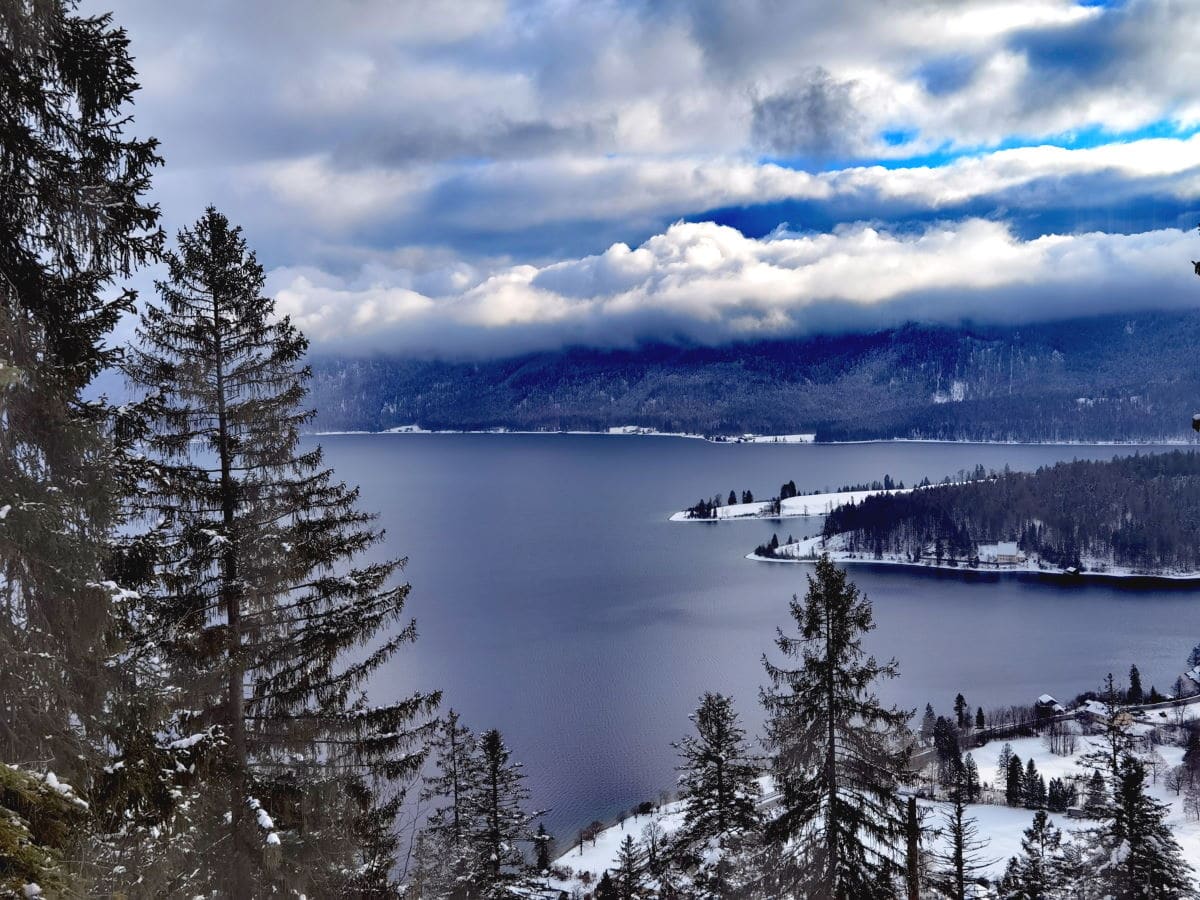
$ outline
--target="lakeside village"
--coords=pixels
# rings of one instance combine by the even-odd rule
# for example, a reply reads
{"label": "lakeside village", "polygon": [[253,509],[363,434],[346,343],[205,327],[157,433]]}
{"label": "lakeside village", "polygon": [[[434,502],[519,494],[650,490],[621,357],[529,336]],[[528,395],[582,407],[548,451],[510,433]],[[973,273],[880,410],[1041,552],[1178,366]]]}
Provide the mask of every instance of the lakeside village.
{"label": "lakeside village", "polygon": [[[960,692],[950,715],[938,715],[928,703],[917,727],[909,733],[909,777],[899,793],[914,808],[922,828],[921,865],[931,873],[955,855],[955,816],[973,826],[965,861],[965,898],[1007,897],[1016,872],[1032,860],[1049,871],[1057,861],[1072,859],[1072,845],[1088,846],[1112,815],[1113,801],[1106,764],[1115,752],[1131,754],[1140,760],[1146,773],[1146,794],[1157,803],[1188,864],[1200,871],[1200,650],[1197,646],[1173,685],[1173,696],[1143,689],[1137,666],[1130,669],[1128,686],[1119,687],[1110,674],[1102,689],[1062,702],[1045,692],[1028,705],[973,711]],[[607,824],[596,820],[581,830],[551,864],[549,884],[563,897],[604,899],[628,878],[635,860],[645,890],[660,888],[672,840],[686,829],[688,800],[664,792],[657,801],[644,801]],[[756,805],[765,820],[778,813],[781,797],[770,775],[759,775]]]}

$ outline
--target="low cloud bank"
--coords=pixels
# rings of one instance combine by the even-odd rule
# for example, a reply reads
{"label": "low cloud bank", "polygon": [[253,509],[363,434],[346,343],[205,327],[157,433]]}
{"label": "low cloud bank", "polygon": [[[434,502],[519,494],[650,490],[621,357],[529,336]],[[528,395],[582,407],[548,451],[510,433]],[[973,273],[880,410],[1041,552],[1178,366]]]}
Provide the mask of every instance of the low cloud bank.
{"label": "low cloud bank", "polygon": [[629,346],[644,341],[681,341],[711,344],[812,333],[881,328],[905,322],[1017,322],[1059,319],[1086,314],[1191,306],[1200,298],[1188,260],[1196,254],[1195,237],[1176,228],[1125,235],[1092,233],[1022,240],[1003,222],[968,218],[895,233],[858,222],[825,234],[808,235],[779,231],[763,239],[748,238],[735,229],[709,222],[675,224],[635,248],[618,242],[600,254],[540,266],[517,265],[481,272],[464,265],[425,271],[374,268],[346,278],[314,269],[283,268],[272,271],[269,284],[283,311],[310,335],[319,350],[447,357],[492,357],[579,344],[601,347]]}

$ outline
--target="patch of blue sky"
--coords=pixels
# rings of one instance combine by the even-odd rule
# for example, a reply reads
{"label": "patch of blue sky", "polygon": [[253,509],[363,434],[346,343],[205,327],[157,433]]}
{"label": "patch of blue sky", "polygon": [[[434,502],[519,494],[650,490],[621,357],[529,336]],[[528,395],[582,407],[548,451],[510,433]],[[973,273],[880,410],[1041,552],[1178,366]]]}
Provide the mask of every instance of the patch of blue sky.
{"label": "patch of blue sky", "polygon": [[[807,157],[761,157],[760,162],[809,171],[829,171],[860,166],[878,166],[888,169],[935,168],[947,165],[959,159],[985,156],[998,151],[1041,146],[1052,146],[1073,150],[1089,149],[1102,146],[1159,138],[1186,139],[1200,133],[1200,125],[1181,126],[1172,119],[1162,119],[1131,130],[1115,131],[1099,126],[1090,126],[1056,134],[1036,137],[1015,135],[993,144],[968,147],[955,146],[948,141],[935,149],[912,155],[888,155],[818,159]],[[887,147],[900,149],[917,141],[919,134],[918,130],[897,128],[880,132],[879,139]]]}

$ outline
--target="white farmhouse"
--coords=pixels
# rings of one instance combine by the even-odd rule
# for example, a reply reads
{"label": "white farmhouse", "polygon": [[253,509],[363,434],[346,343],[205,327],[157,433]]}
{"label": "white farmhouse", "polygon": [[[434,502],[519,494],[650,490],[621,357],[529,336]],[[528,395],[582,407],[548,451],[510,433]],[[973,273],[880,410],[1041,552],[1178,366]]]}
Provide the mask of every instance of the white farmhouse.
{"label": "white farmhouse", "polygon": [[1017,542],[1009,541],[978,545],[979,560],[981,564],[1002,566],[1023,564],[1026,560],[1025,555],[1019,550]]}

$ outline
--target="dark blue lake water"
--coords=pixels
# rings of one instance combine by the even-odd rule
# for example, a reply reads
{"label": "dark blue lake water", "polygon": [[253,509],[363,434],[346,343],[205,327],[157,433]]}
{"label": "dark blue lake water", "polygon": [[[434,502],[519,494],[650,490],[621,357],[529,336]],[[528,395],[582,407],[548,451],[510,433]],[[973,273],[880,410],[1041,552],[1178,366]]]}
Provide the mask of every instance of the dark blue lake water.
{"label": "dark blue lake water", "polygon": [[[420,640],[400,654],[372,688],[378,698],[436,687],[477,731],[497,726],[526,768],[536,805],[550,808],[546,825],[566,840],[581,825],[654,797],[674,783],[672,743],[688,731],[688,715],[705,689],[731,693],[751,734],[762,724],[757,697],[775,626],[790,626],[786,602],[805,587],[806,566],[751,563],[742,556],[776,530],[800,537],[819,529],[819,520],[669,525],[667,515],[703,496],[747,489],[768,498],[789,478],[803,491],[881,478],[937,480],[974,467],[1028,469],[1070,458],[1110,458],[1124,448],[894,443],[850,445],[720,445],[674,438],[547,435],[344,435],[319,438],[340,477],[363,488],[362,506],[380,512],[390,554],[409,556],[410,610],[419,622]],[[1184,588],[1149,590],[1106,585],[1067,586],[1010,578],[968,582],[957,576],[867,567],[850,570],[873,602],[878,627],[867,642],[874,654],[898,658],[902,677],[883,687],[885,699],[913,708],[930,701],[944,713],[961,690],[972,707],[1026,703],[1045,691],[1064,698],[1097,686],[1108,670],[1122,675],[1136,662],[1146,682],[1167,690],[1200,635],[1200,591]]]}

